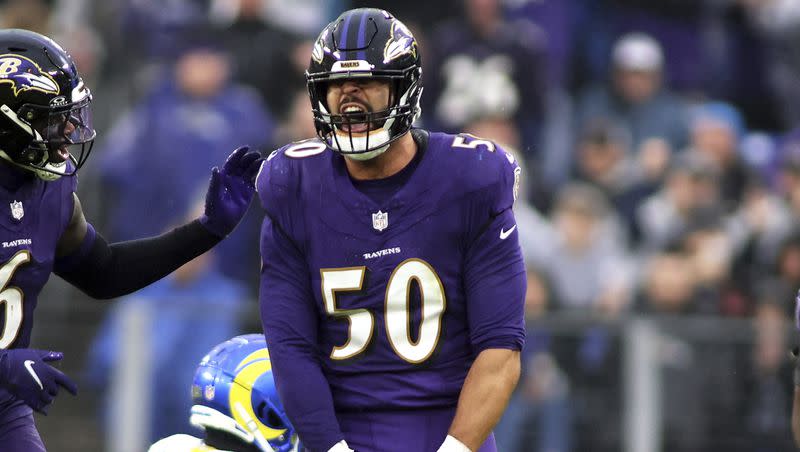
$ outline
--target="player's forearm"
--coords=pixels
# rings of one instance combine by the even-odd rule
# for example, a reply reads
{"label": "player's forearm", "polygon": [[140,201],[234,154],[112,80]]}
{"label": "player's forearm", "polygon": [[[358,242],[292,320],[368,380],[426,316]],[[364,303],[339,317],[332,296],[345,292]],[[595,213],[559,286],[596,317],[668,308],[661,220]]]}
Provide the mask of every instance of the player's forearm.
{"label": "player's forearm", "polygon": [[461,391],[455,418],[450,428],[449,433],[475,452],[485,440],[500,418],[518,381],[520,373],[520,356],[519,351],[503,349],[486,349],[479,354],[471,367]]}
{"label": "player's forearm", "polygon": [[325,451],[344,438],[335,415],[331,391],[318,363],[307,353],[294,347],[271,345],[269,346],[277,388],[283,405],[303,444],[311,451]]}
{"label": "player's forearm", "polygon": [[209,250],[221,240],[196,220],[159,236],[109,244],[99,234],[84,239],[91,242],[87,244],[85,251],[78,256],[64,258],[76,261],[65,265],[62,261],[57,263],[56,273],[66,280],[94,298],[105,299],[122,296],[140,289],[164,277],[191,260]]}

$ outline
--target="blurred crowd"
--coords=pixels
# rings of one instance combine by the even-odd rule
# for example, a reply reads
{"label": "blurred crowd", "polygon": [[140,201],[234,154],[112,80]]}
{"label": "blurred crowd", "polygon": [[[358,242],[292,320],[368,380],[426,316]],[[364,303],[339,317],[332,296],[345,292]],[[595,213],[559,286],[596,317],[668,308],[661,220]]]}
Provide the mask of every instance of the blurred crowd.
{"label": "blurred crowd", "polygon": [[[424,88],[421,128],[469,133],[497,141],[525,162],[525,187],[516,207],[521,241],[529,273],[527,312],[531,320],[524,378],[501,429],[513,424],[501,451],[619,450],[619,434],[587,433],[593,425],[619,430],[612,420],[619,404],[619,342],[612,329],[593,326],[571,343],[557,340],[538,320],[554,313],[572,313],[611,322],[637,314],[752,319],[755,346],[720,361],[719,353],[696,351],[693,363],[721,366],[702,374],[696,385],[664,390],[694,401],[665,415],[671,451],[712,450],[706,438],[740,433],[763,450],[786,450],[791,387],[783,357],[795,290],[800,286],[800,44],[800,1],[791,0],[462,0],[375,2],[356,0],[9,0],[0,2],[1,26],[27,28],[52,36],[70,52],[93,93],[98,139],[91,162],[81,171],[80,198],[91,198],[86,214],[113,241],[161,232],[191,213],[207,181],[209,168],[242,143],[267,151],[288,142],[315,135],[303,76],[316,32],[348,7],[385,7],[410,26],[422,48]],[[255,296],[258,267],[257,233],[261,215],[255,207],[237,232],[196,269],[188,269],[148,295],[193,310],[177,292],[212,275],[230,286],[227,297]],[[195,348],[202,351],[236,333],[233,325]],[[744,440],[725,445],[723,450],[757,450]],[[735,401],[708,389],[736,390]],[[160,348],[179,339],[164,334]]]}

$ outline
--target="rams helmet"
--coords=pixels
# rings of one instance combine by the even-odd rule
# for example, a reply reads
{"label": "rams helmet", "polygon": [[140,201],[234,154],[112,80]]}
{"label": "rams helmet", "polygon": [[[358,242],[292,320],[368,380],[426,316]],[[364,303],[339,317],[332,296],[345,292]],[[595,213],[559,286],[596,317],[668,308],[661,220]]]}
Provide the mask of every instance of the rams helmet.
{"label": "rams helmet", "polygon": [[196,371],[192,387],[193,405],[191,412],[190,423],[203,429],[214,429],[225,432],[265,452],[287,452],[299,450],[299,441],[279,399],[272,374],[272,366],[263,334],[249,334],[235,337],[218,345],[202,359]]}

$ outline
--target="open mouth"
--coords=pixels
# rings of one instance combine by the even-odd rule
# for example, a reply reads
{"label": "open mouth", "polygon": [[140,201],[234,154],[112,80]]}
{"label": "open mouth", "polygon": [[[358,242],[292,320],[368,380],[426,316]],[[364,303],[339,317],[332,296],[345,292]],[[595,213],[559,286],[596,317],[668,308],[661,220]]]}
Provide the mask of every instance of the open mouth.
{"label": "open mouth", "polygon": [[344,132],[357,133],[364,133],[368,132],[370,128],[369,119],[369,113],[366,107],[360,103],[349,102],[342,105],[340,109],[342,119],[342,123],[338,128]]}
{"label": "open mouth", "polygon": [[70,155],[67,144],[63,144],[58,147],[51,150],[49,160],[51,164],[58,165],[63,163],[70,159]]}

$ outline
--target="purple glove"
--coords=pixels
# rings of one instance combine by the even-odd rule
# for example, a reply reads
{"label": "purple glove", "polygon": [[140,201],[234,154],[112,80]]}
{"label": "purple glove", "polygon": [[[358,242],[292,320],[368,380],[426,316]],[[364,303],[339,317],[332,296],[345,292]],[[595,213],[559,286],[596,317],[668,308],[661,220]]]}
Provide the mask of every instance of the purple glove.
{"label": "purple glove", "polygon": [[216,167],[213,168],[205,203],[205,210],[200,219],[201,224],[214,234],[220,237],[225,237],[233,230],[242,218],[247,210],[255,191],[254,185],[256,176],[263,160],[258,152],[249,151],[249,147],[244,146],[233,151],[227,159],[221,170]]}
{"label": "purple glove", "polygon": [[53,402],[61,386],[75,396],[77,392],[77,386],[72,380],[59,370],[46,363],[63,359],[63,354],[59,352],[30,349],[12,349],[10,350],[0,350],[0,385],[6,389],[13,395],[22,400],[29,406],[36,411],[46,415],[49,404]]}

